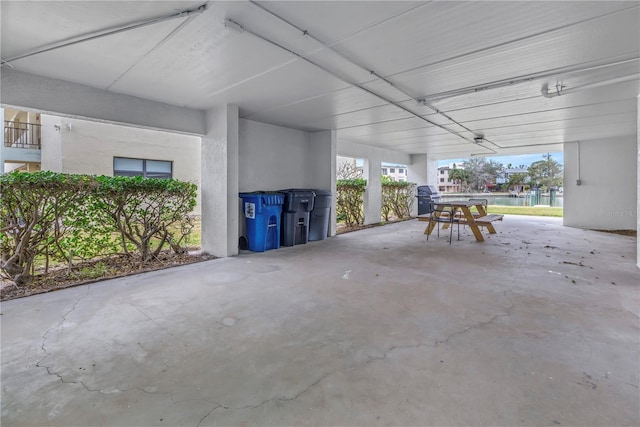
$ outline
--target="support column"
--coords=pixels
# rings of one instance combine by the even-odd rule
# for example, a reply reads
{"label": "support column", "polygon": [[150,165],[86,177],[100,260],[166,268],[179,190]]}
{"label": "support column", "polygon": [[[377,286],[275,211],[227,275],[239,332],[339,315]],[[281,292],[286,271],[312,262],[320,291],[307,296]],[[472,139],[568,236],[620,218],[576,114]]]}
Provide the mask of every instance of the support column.
{"label": "support column", "polygon": [[[411,164],[407,167],[408,177],[408,181],[416,183],[418,186],[425,185],[433,185],[438,187],[437,177],[438,179],[437,170],[437,161],[428,158],[427,154],[413,154],[411,157]],[[418,214],[417,203],[413,203],[411,215],[415,216]]]}
{"label": "support column", "polygon": [[364,225],[381,223],[382,194],[381,173],[381,160],[374,158],[369,158],[364,160],[364,166],[363,168],[364,176],[367,180],[367,188],[364,195]]}
{"label": "support column", "polygon": [[202,232],[202,251],[220,257],[238,255],[238,224],[239,218],[238,177],[239,169],[238,156],[239,115],[237,106],[228,105],[206,111],[206,133],[201,142],[201,177],[202,217],[201,224]]}
{"label": "support column", "polygon": [[[4,174],[5,166],[4,164],[5,160],[4,154],[5,146],[4,136],[5,132],[3,127],[2,138],[1,136],[0,155],[0,174]],[[4,127],[4,108],[0,108],[0,119]]]}
{"label": "support column", "polygon": [[[638,120],[637,134],[636,136],[638,144],[637,159],[637,201],[636,215],[637,221],[637,233],[640,234],[640,95],[638,98],[638,106],[637,110]],[[637,266],[640,267],[640,240],[637,239]]]}
{"label": "support column", "polygon": [[322,190],[329,191],[333,194],[330,218],[329,223],[329,236],[334,236],[336,232],[336,160],[337,132],[334,130],[318,132],[311,134],[310,147],[311,160],[310,167],[312,182],[310,187]]}

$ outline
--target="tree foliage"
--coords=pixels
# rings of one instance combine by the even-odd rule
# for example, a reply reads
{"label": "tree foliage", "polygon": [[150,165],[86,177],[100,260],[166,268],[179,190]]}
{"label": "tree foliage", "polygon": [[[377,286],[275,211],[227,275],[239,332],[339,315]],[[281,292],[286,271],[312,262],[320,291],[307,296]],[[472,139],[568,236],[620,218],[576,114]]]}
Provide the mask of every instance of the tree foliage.
{"label": "tree foliage", "polygon": [[514,173],[509,175],[508,180],[508,187],[524,185],[527,181],[528,176],[526,175],[528,174],[520,173]]}
{"label": "tree foliage", "polygon": [[553,186],[561,186],[563,182],[563,174],[562,176],[563,169],[562,165],[552,159],[550,154],[545,154],[543,160],[538,161],[531,164],[527,170],[532,182],[541,185],[547,189]]}
{"label": "tree foliage", "polygon": [[471,173],[467,169],[456,168],[454,165],[454,168],[449,170],[449,179],[456,184],[460,185],[462,191],[468,191],[470,182],[472,181]]}
{"label": "tree foliage", "polygon": [[465,170],[469,172],[469,181],[473,190],[481,191],[486,190],[488,184],[495,183],[498,175],[503,168],[502,164],[493,160],[488,161],[481,157],[473,157],[464,161],[463,165]]}
{"label": "tree foliage", "polygon": [[351,161],[344,161],[340,162],[337,166],[337,180],[346,180],[363,179],[363,171],[356,166],[355,160]]}

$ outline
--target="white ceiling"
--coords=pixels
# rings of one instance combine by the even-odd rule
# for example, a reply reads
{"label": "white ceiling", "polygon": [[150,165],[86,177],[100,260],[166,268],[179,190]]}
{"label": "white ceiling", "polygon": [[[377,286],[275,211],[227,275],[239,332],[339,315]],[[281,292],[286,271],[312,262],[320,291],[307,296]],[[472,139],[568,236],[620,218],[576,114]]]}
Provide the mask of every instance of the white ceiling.
{"label": "white ceiling", "polygon": [[[311,131],[335,128],[339,138],[409,153],[426,153],[441,159],[480,154],[510,154],[562,149],[562,142],[630,135],[637,133],[637,99],[640,83],[640,5],[639,1],[495,2],[312,1],[208,2],[206,10],[192,18],[175,19],[79,43],[16,60],[11,59],[55,42],[147,19],[161,17],[201,6],[204,1],[1,1],[2,59],[18,70],[199,110],[230,103],[239,105],[241,117]],[[544,84],[553,90],[561,82],[567,93],[550,99],[541,95]],[[225,27],[228,18],[245,28],[243,33]],[[473,144],[474,135],[484,135],[486,141],[481,145]],[[424,99],[439,112],[415,101]]]}

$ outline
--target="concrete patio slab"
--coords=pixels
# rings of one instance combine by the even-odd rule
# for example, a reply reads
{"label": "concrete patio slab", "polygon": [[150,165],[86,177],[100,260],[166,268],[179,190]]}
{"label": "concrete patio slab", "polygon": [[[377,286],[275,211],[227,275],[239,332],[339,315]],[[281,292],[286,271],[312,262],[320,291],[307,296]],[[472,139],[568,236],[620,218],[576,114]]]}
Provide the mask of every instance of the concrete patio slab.
{"label": "concrete patio slab", "polygon": [[543,425],[636,426],[640,424],[639,366],[640,354],[640,274],[635,264],[636,238],[563,227],[560,219],[508,216],[484,243],[476,242],[468,229],[461,231],[462,240],[448,243],[446,233],[426,241],[423,222],[409,221],[342,235],[328,240],[259,254],[244,253],[239,256],[108,281],[2,303],[2,426],[59,426],[368,425]]}

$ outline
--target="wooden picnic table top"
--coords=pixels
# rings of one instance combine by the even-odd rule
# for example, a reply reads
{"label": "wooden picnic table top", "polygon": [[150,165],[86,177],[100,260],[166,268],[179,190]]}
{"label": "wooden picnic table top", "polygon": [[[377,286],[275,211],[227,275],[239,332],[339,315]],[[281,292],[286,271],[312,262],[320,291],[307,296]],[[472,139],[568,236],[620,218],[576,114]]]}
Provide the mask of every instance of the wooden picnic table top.
{"label": "wooden picnic table top", "polygon": [[460,207],[464,206],[469,207],[480,205],[484,204],[483,203],[478,201],[458,200],[453,200],[451,201],[442,201],[434,202],[435,205],[447,205]]}

